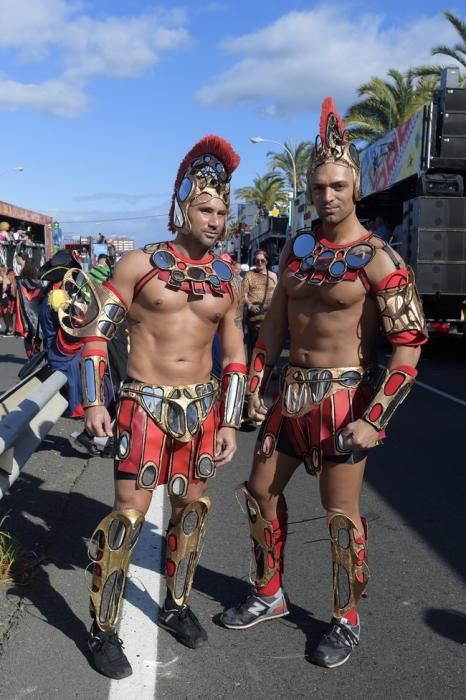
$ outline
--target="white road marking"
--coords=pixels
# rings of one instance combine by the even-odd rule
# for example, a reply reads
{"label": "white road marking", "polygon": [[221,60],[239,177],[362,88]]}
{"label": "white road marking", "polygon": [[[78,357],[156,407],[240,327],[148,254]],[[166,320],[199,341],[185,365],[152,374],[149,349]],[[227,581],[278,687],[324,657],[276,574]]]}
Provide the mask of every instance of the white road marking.
{"label": "white road marking", "polygon": [[110,684],[109,700],[126,700],[130,697],[136,697],[140,700],[152,700],[156,697],[157,655],[157,640],[158,628],[155,622],[158,616],[161,592],[162,575],[158,572],[163,570],[162,556],[164,531],[163,524],[164,487],[159,487],[155,491],[150,508],[146,516],[146,521],[129,569],[128,581],[122,607],[121,621],[119,627],[119,634],[124,643],[124,650],[133,668],[133,676],[118,681],[112,680]]}
{"label": "white road marking", "polygon": [[423,388],[439,395],[463,406],[466,406],[466,401],[447,393],[433,387],[420,381],[416,380],[415,385]]}

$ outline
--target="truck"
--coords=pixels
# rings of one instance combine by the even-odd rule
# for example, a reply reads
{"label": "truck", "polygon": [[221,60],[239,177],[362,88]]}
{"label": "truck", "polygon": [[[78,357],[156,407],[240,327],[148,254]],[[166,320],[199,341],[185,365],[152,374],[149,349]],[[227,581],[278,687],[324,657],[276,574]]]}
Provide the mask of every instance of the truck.
{"label": "truck", "polygon": [[369,145],[360,152],[362,197],[357,208],[358,218],[367,224],[382,216],[393,235],[390,242],[413,269],[430,331],[466,333],[466,198],[463,193],[466,173],[466,88],[459,88],[459,71],[452,67],[442,73],[439,90],[434,95],[432,102],[425,105],[408,120]]}
{"label": "truck", "polygon": [[32,257],[38,268],[54,253],[54,240],[57,234],[57,227],[52,217],[47,215],[17,206],[0,200],[0,222],[6,222],[10,227],[10,235],[11,241],[0,241],[0,263],[14,269],[15,254],[21,253],[25,257]]}

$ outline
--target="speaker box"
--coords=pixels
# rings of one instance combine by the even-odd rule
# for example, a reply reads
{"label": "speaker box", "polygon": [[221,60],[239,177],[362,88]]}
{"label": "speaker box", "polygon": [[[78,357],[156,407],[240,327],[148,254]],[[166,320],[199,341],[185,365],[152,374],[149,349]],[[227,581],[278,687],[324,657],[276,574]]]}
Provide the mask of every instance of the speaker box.
{"label": "speaker box", "polygon": [[466,111],[458,112],[449,111],[443,114],[442,136],[466,136]]}
{"label": "speaker box", "polygon": [[444,112],[456,111],[461,112],[466,112],[466,88],[447,88],[440,98],[441,99],[442,107]]}
{"label": "speaker box", "polygon": [[466,159],[466,135],[462,136],[442,136],[440,140],[440,152],[439,154],[440,158],[453,158]]}
{"label": "speaker box", "polygon": [[416,285],[420,294],[435,294],[437,293],[453,295],[464,295],[466,291],[466,264],[462,264],[448,263],[444,264],[418,263],[415,268],[416,280]]}
{"label": "speaker box", "polygon": [[462,175],[457,174],[435,173],[423,173],[418,181],[418,189],[419,194],[440,197],[453,196],[462,197],[464,192],[464,184]]}
{"label": "speaker box", "polygon": [[415,246],[418,262],[426,262],[449,263],[461,264],[466,267],[466,231],[454,229],[424,229],[420,228],[413,232],[412,241]]}
{"label": "speaker box", "polygon": [[456,228],[465,230],[466,226],[466,197],[417,197],[406,202],[404,206],[404,220],[408,226],[408,230],[415,228],[420,228],[431,229],[436,228],[445,229]]}

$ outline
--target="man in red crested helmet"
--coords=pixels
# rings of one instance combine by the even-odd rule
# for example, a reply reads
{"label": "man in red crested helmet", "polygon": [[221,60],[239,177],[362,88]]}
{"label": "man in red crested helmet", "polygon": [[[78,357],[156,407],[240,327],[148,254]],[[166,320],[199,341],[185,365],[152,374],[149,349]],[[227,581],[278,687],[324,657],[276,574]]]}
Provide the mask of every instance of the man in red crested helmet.
{"label": "man in red crested helmet", "polygon": [[[368,577],[367,548],[367,521],[360,515],[359,498],[368,451],[380,443],[390,417],[412,387],[422,344],[426,341],[427,331],[411,270],[388,244],[363,228],[357,219],[355,205],[360,196],[359,157],[329,97],[323,103],[320,131],[308,168],[308,192],[322,223],[315,229],[303,230],[283,248],[278,283],[252,356],[247,387],[250,419],[262,421],[251,476],[243,487],[257,567],[254,589],[239,606],[224,611],[221,622],[230,629],[241,629],[288,614],[287,600],[282,585],[283,560],[287,529],[287,510],[283,490],[302,461],[310,474],[319,476],[321,503],[327,514],[333,564],[333,617],[328,630],[311,655],[312,662],[330,669],[346,662],[360,638],[360,620],[356,606],[366,588]],[[280,393],[268,411],[262,399],[269,374],[278,361],[288,329],[290,336],[289,364],[282,373]],[[377,380],[373,358],[380,326],[394,348],[388,366]]]}
{"label": "man in red crested helmet", "polygon": [[[229,462],[236,450],[236,431],[240,426],[246,378],[242,328],[242,296],[230,264],[212,254],[209,249],[226,236],[231,176],[240,159],[224,139],[209,135],[197,143],[182,161],[177,175],[168,226],[176,234],[173,241],[147,245],[144,249],[129,252],[119,261],[110,280],[101,286],[81,273],[70,276],[67,283],[72,303],[61,314],[61,325],[69,336],[86,339],[81,359],[86,431],[95,436],[113,435],[110,418],[103,404],[102,379],[106,370],[108,341],[124,318],[128,321],[130,340],[127,377],[120,390],[116,423],[115,500],[112,512],[99,523],[91,539],[92,576],[90,610],[93,621],[88,644],[96,669],[116,680],[132,673],[115,628],[129,564],[156,486],[167,484],[171,505],[171,516],[166,535],[166,574],[167,592],[158,623],[184,644],[194,649],[207,642],[207,634],[187,603],[200,553],[210,502],[204,490],[217,468]],[[212,340],[217,331],[221,340],[222,372],[220,380],[212,375]]]}

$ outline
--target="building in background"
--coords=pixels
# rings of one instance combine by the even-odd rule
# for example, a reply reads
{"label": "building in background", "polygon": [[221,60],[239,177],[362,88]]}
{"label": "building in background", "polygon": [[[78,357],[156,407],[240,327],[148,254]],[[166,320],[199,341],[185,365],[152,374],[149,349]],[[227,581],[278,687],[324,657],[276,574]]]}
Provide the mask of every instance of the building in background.
{"label": "building in background", "polygon": [[118,257],[127,252],[134,249],[135,245],[135,240],[131,238],[125,237],[112,237],[109,241],[111,240],[112,244],[114,245],[115,251]]}

